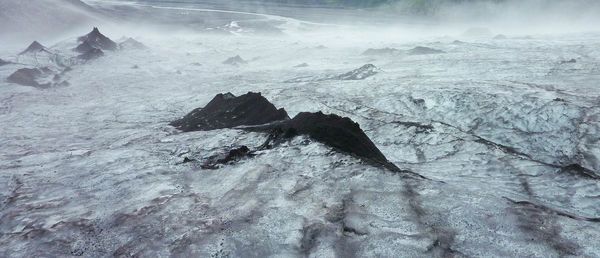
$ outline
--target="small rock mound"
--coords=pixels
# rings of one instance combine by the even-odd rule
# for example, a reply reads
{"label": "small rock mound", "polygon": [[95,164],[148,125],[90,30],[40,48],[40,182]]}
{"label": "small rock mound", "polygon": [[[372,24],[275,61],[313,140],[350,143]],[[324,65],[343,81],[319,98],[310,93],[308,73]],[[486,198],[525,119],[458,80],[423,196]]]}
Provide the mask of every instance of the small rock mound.
{"label": "small rock mound", "polygon": [[22,68],[10,75],[7,79],[8,82],[26,86],[30,86],[40,88],[47,88],[51,86],[50,82],[42,84],[38,82],[38,79],[48,76],[52,74],[51,70],[47,68]]}
{"label": "small rock mound", "polygon": [[569,59],[571,60],[561,61],[560,64],[566,64],[577,63],[577,60],[575,59]]}
{"label": "small rock mound", "polygon": [[506,38],[508,37],[502,34],[500,34],[496,35],[493,39],[498,40],[508,39]]}
{"label": "small rock mound", "polygon": [[293,67],[296,68],[302,68],[310,66],[306,63],[302,63],[300,64],[299,64]]}
{"label": "small rock mound", "polygon": [[445,53],[444,51],[427,47],[419,46],[416,47],[408,51],[408,54],[411,55],[421,55],[434,54],[438,54]]}
{"label": "small rock mound", "polygon": [[90,60],[98,58],[104,55],[104,52],[101,50],[96,48],[92,48],[86,52],[82,54],[77,56],[78,59],[85,60]]}
{"label": "small rock mound", "polygon": [[2,59],[0,59],[0,66],[6,65],[12,63],[7,61],[6,61]]}
{"label": "small rock mound", "polygon": [[129,49],[140,50],[147,49],[147,46],[146,46],[142,43],[132,38],[129,38],[124,41],[120,43],[119,44],[119,49]]}
{"label": "small rock mound", "polygon": [[[87,44],[92,47],[95,48],[103,50],[111,50],[113,51],[117,49],[117,44],[113,41],[99,32],[98,28],[94,27],[92,31],[93,32],[88,33],[88,34],[78,38],[78,42],[80,42],[83,44]],[[78,45],[78,47],[76,49],[80,47]],[[87,52],[86,50],[84,53]]]}
{"label": "small rock mound", "polygon": [[182,118],[169,124],[183,131],[212,130],[216,129],[229,128],[240,126],[259,125],[270,123],[276,121],[289,119],[287,112],[283,109],[278,109],[259,93],[250,93],[237,97],[230,93],[217,95],[203,108],[199,108],[194,110]]}
{"label": "small rock mound", "polygon": [[381,70],[374,65],[372,64],[366,64],[359,68],[343,74],[337,76],[332,79],[345,80],[362,80],[372,76],[375,75],[381,71]]}
{"label": "small rock mound", "polygon": [[240,146],[242,147],[231,149],[225,157],[219,158],[216,156],[211,158],[201,166],[204,169],[217,169],[221,165],[231,164],[236,162],[246,157],[250,157],[254,156],[254,155],[247,146]]}
{"label": "small rock mound", "polygon": [[361,54],[366,56],[381,55],[391,55],[396,53],[400,50],[393,48],[384,48],[378,49],[370,48]]}
{"label": "small rock mound", "polygon": [[236,66],[247,64],[248,62],[242,58],[238,55],[237,56],[228,58],[228,59],[223,62],[223,64],[231,65]]}
{"label": "small rock mound", "polygon": [[42,51],[47,51],[47,48],[38,42],[37,41],[33,41],[24,51],[18,54],[21,55],[29,53],[34,53]]}

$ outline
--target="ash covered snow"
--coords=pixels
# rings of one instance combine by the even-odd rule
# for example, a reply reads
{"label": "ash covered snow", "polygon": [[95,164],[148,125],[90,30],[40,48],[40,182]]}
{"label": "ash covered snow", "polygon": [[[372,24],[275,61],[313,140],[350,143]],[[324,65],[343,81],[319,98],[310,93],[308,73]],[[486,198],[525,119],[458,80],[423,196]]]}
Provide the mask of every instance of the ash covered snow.
{"label": "ash covered snow", "polygon": [[[0,67],[0,257],[128,256],[227,257],[600,257],[600,90],[600,32],[537,33],[526,39],[511,31],[475,29],[463,34],[471,26],[439,31],[425,27],[384,28],[367,24],[343,25],[327,23],[313,17],[255,13],[229,9],[223,5],[86,1],[97,9],[119,17],[144,20],[144,26],[126,19],[97,25],[108,38],[133,37],[147,47],[143,50],[105,51],[103,57],[86,63],[76,60],[77,35],[87,32],[89,27],[55,42],[42,41],[50,53],[17,55],[33,38],[14,49],[0,46],[0,56],[10,63]],[[222,102],[256,91],[269,103],[258,113],[256,125],[284,120],[299,132],[277,142],[274,148],[263,147],[272,132],[241,128],[244,113],[229,112],[237,105],[222,105],[233,125],[216,126],[208,105],[215,95],[221,93]],[[7,80],[16,70],[47,68],[70,84],[41,90],[12,83]],[[344,127],[370,143],[351,151],[322,139],[319,135],[345,136],[323,124],[300,119],[309,116],[342,121]],[[187,116],[208,130],[180,130],[168,124],[197,108],[207,106]],[[401,50],[423,45],[446,53],[411,55]],[[250,65],[226,66],[222,61],[236,55],[252,58]],[[399,169],[373,165],[354,151],[385,161]],[[401,49],[397,51],[375,51],[373,55],[360,55],[367,49]],[[259,116],[266,109],[281,115],[271,119]],[[492,32],[508,35],[504,40],[494,40]],[[229,35],[208,32],[226,27]],[[294,65],[310,63],[300,70]],[[163,20],[151,24],[150,17]],[[97,45],[117,49],[119,45]]]}

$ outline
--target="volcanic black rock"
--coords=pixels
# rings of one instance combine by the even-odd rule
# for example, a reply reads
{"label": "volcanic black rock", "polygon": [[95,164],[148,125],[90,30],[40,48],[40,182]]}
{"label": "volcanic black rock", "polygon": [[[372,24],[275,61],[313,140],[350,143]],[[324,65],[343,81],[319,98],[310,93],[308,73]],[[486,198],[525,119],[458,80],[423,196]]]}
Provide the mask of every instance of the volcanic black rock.
{"label": "volcanic black rock", "polygon": [[96,48],[92,48],[86,52],[76,57],[83,60],[90,60],[98,58],[104,55],[104,52],[101,50]]}
{"label": "volcanic black rock", "polygon": [[217,95],[203,108],[199,108],[194,110],[182,118],[170,123],[173,126],[184,131],[210,130],[248,125],[260,125],[282,120],[290,119],[287,113],[284,109],[278,109],[259,93],[250,93],[237,97],[230,93]]}
{"label": "volcanic black rock", "polygon": [[99,32],[98,28],[94,27],[92,31],[86,35],[78,38],[78,42],[81,42],[82,44],[86,43],[91,46],[102,50],[116,50],[117,48],[117,44]]}
{"label": "volcanic black rock", "polygon": [[398,52],[398,49],[392,48],[386,48],[376,49],[370,48],[361,54],[364,55],[368,55],[366,56],[373,55],[390,55],[394,54]]}
{"label": "volcanic black rock", "polygon": [[307,135],[316,140],[334,148],[340,151],[354,155],[366,161],[381,165],[395,171],[400,171],[397,167],[388,161],[387,159],[363,131],[357,123],[346,117],[341,117],[337,115],[333,114],[326,115],[321,112],[312,113],[302,112],[290,120],[271,126],[270,132],[276,131],[280,133],[281,137],[288,138],[297,135]]}
{"label": "volcanic black rock", "polygon": [[234,65],[232,66],[237,66],[245,64],[247,64],[247,62],[238,55],[237,56],[229,58],[223,62],[223,64]]}
{"label": "volcanic black rock", "polygon": [[50,74],[53,72],[47,68],[23,68],[18,70],[12,74],[7,78],[7,82],[14,83],[26,86],[31,86],[39,88],[46,88],[50,87],[50,83],[40,84],[37,80],[42,77]]}
{"label": "volcanic black rock", "polygon": [[413,55],[421,55],[434,54],[438,54],[445,53],[444,51],[427,47],[418,46],[408,51],[408,54]]}
{"label": "volcanic black rock", "polygon": [[372,76],[375,75],[380,72],[380,69],[375,66],[376,65],[370,64],[366,64],[359,68],[343,74],[334,77],[333,79],[344,80],[362,80]]}
{"label": "volcanic black rock", "polygon": [[219,158],[219,156],[214,156],[208,159],[201,167],[204,169],[217,169],[221,165],[232,164],[246,157],[250,157],[254,156],[254,155],[247,146],[240,146],[242,147],[231,149],[225,157]]}

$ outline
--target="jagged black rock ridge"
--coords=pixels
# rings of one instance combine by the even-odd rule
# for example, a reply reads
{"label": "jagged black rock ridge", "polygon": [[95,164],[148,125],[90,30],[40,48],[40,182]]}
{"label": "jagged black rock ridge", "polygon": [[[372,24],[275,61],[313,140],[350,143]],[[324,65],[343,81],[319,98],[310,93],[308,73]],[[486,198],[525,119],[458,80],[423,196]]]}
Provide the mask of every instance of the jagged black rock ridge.
{"label": "jagged black rock ridge", "polygon": [[47,68],[23,68],[18,70],[12,74],[7,78],[7,81],[13,83],[26,86],[31,86],[39,88],[48,88],[52,84],[48,83],[40,84],[37,80],[42,77],[50,75],[53,72]]}
{"label": "jagged black rock ridge", "polygon": [[[86,44],[86,42],[89,46],[103,50],[113,50],[113,51],[117,49],[117,44],[109,38],[100,33],[100,32],[97,27],[94,27],[92,31],[86,35],[82,36],[78,38],[78,42],[81,42],[81,44]],[[75,50],[77,50],[78,46]],[[88,51],[83,52],[84,53]],[[84,48],[86,47],[81,47]]]}
{"label": "jagged black rock ridge", "polygon": [[419,46],[416,47],[408,51],[408,54],[413,55],[417,55],[436,54],[440,54],[445,53],[444,51],[427,47]]}
{"label": "jagged black rock ridge", "polygon": [[[196,109],[181,119],[172,122],[171,125],[183,131],[207,130],[238,127],[243,130],[269,133],[267,140],[259,149],[266,149],[271,148],[283,141],[299,135],[306,135],[315,140],[330,146],[339,151],[353,155],[371,164],[384,167],[396,172],[404,172],[388,160],[363,131],[358,124],[349,118],[331,114],[327,115],[320,112],[313,113],[303,112],[290,119],[284,109],[278,109],[258,93],[250,93],[237,97],[230,93],[219,94],[202,109]],[[251,155],[251,151],[245,146],[231,150],[228,156],[220,160],[215,158],[205,164],[205,168],[213,168],[219,164],[225,164],[246,156]]]}
{"label": "jagged black rock ridge", "polygon": [[374,65],[372,64],[366,64],[359,68],[343,74],[334,77],[333,79],[342,80],[362,80],[372,76],[375,75],[381,71],[381,70]]}
{"label": "jagged black rock ridge", "polygon": [[194,110],[182,118],[172,122],[170,124],[183,131],[209,130],[249,125],[259,125],[269,123],[276,121],[289,119],[287,112],[283,109],[278,109],[259,93],[250,93],[237,97],[230,93],[216,95],[204,108],[199,108]]}
{"label": "jagged black rock ridge", "polygon": [[124,41],[120,43],[119,44],[119,49],[135,49],[140,50],[147,49],[147,46],[146,46],[142,43],[130,37],[131,38],[128,38]]}
{"label": "jagged black rock ridge", "polygon": [[247,64],[247,61],[242,58],[238,55],[229,58],[222,63],[224,64],[236,66],[243,65],[243,64]]}
{"label": "jagged black rock ridge", "polygon": [[361,54],[367,56],[378,55],[391,55],[396,53],[400,50],[393,48],[382,48],[378,49],[370,48],[368,49]]}
{"label": "jagged black rock ridge", "polygon": [[290,137],[298,135],[307,135],[313,139],[332,147],[340,151],[354,155],[362,159],[388,168],[394,171],[401,171],[396,166],[389,162],[384,155],[369,138],[360,127],[360,125],[347,117],[343,117],[333,114],[325,114],[319,111],[315,113],[301,112],[292,119],[272,126],[271,131],[274,129],[279,132],[281,137]]}
{"label": "jagged black rock ridge", "polygon": [[36,41],[34,41],[23,51],[18,54],[21,55],[28,53],[33,53],[43,51],[47,51],[47,48],[38,42]]}
{"label": "jagged black rock ridge", "polygon": [[98,58],[104,55],[104,53],[102,50],[95,48],[92,47],[91,49],[86,52],[82,54],[77,56],[77,58],[84,60],[90,60]]}

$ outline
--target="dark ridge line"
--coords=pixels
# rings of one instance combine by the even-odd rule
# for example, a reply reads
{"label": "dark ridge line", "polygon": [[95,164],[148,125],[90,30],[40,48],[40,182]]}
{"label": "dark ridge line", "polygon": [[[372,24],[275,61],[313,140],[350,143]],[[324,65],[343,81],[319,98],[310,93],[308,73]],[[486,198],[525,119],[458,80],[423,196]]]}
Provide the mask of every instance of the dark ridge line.
{"label": "dark ridge line", "polygon": [[502,197],[514,204],[521,205],[529,205],[540,209],[545,211],[549,211],[557,215],[561,216],[580,221],[596,222],[600,222],[600,217],[585,217],[581,216],[571,213],[565,211],[561,211],[550,207],[546,205],[536,203],[529,201],[517,201],[512,199],[505,196]]}

